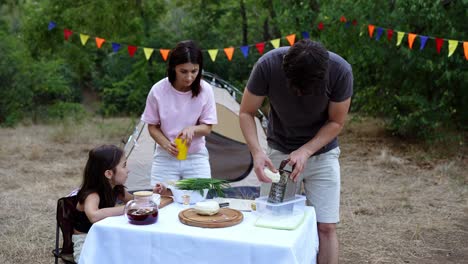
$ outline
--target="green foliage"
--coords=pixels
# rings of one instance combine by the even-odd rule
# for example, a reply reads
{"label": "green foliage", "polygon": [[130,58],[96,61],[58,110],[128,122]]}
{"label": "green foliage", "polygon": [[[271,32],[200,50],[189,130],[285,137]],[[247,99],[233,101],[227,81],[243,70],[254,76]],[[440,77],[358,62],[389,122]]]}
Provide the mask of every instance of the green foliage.
{"label": "green foliage", "polygon": [[[379,40],[369,38],[367,28],[369,23],[386,28],[428,36],[446,38],[466,41],[468,1],[377,1],[367,0],[345,1],[254,0],[134,1],[105,1],[46,0],[42,1],[10,1],[0,5],[0,87],[0,124],[12,125],[26,117],[36,120],[63,118],[69,115],[80,117],[82,111],[75,107],[89,97],[98,99],[100,114],[107,116],[124,115],[138,115],[143,111],[147,95],[152,85],[164,77],[166,64],[156,50],[148,62],[144,57],[142,47],[171,49],[179,40],[194,39],[204,50],[219,49],[215,63],[205,51],[204,70],[214,73],[243,89],[253,66],[260,56],[254,44],[265,41],[265,52],[273,48],[269,41],[281,37],[281,46],[289,45],[284,37],[293,33],[299,41],[302,31],[310,32],[312,39],[321,41],[332,51],[342,56],[353,66],[355,91],[351,111],[382,117],[388,121],[388,127],[398,136],[437,139],[448,130],[454,129],[466,131],[468,124],[468,66],[460,44],[452,57],[447,57],[448,45],[445,41],[440,55],[436,51],[434,40],[429,39],[424,50],[419,50],[420,38],[416,39],[413,49],[409,49],[406,35],[400,46],[396,46],[396,33],[391,41],[386,40],[386,31]],[[222,49],[231,46],[236,48],[231,62],[226,57]],[[126,45],[135,45],[139,48],[134,58],[128,56]],[[74,33],[68,42],[63,39],[63,28],[73,29]],[[97,50],[94,40],[97,36],[107,39],[102,48]],[[243,45],[250,45],[249,55],[246,59],[238,48]],[[122,43],[121,51],[113,53],[110,41]],[[89,34],[90,38],[85,46],[80,43],[79,33]],[[357,19],[357,25],[339,23],[340,16],[344,16],[350,21]],[[48,32],[47,25],[51,19],[59,26]],[[318,22],[323,22],[326,28],[321,32],[317,27]]]}
{"label": "green foliage", "polygon": [[[349,20],[357,19],[360,26],[356,27],[337,24],[339,34],[321,34],[320,39],[329,48],[345,57],[352,65],[355,78],[355,94],[353,100],[353,110],[384,117],[388,122],[388,127],[396,134],[407,137],[414,137],[432,140],[440,137],[444,130],[458,129],[466,130],[468,109],[465,103],[468,95],[468,66],[463,54],[463,48],[459,46],[455,54],[447,59],[447,42],[442,49],[441,54],[437,54],[434,39],[429,39],[424,50],[419,50],[420,38],[416,39],[412,50],[408,48],[406,35],[400,47],[396,47],[396,32],[391,42],[387,40],[385,31],[380,40],[368,38],[367,23],[399,31],[410,32],[420,35],[446,37],[461,40],[466,39],[466,25],[464,21],[467,15],[468,5],[460,1],[448,1],[446,5],[439,1],[397,1],[377,2],[369,0],[361,0],[353,2],[332,1],[322,6],[322,13],[336,20],[344,14]],[[325,16],[318,18],[326,20]]]}
{"label": "green foliage", "polygon": [[66,102],[57,102],[47,108],[48,119],[51,120],[58,120],[71,119],[79,122],[84,120],[88,115],[84,108],[82,104]]}

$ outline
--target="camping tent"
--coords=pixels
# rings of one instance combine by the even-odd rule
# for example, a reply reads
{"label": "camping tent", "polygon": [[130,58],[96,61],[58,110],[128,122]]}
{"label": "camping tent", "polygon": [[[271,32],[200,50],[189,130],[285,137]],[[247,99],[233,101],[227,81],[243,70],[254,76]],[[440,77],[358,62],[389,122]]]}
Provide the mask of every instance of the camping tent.
{"label": "camping tent", "polygon": [[[240,105],[236,99],[241,97],[241,92],[223,80],[212,74],[204,72],[203,77],[213,88],[217,111],[218,120],[218,124],[213,126],[212,133],[206,137],[207,146],[210,156],[210,163],[213,178],[224,179],[230,181],[232,187],[243,186],[259,186],[260,184],[253,170],[253,160],[239,126],[239,119],[238,117]],[[125,150],[127,154],[127,165],[129,169],[129,176],[126,185],[130,190],[138,190],[150,188],[150,179],[152,159],[156,144],[149,134],[147,126],[144,122],[140,122],[135,128],[134,132],[129,138],[125,146]],[[266,123],[266,119],[260,111],[259,114],[255,119],[257,127],[257,134],[261,146],[265,151],[267,146],[265,133],[260,118]]]}

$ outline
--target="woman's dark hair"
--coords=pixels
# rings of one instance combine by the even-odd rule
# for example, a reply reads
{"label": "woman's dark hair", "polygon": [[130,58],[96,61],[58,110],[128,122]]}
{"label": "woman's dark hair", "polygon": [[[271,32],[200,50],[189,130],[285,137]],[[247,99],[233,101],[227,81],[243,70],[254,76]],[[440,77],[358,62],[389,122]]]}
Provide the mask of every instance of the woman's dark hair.
{"label": "woman's dark hair", "polygon": [[196,97],[200,92],[201,87],[200,86],[202,72],[203,66],[203,58],[201,50],[192,40],[186,40],[178,43],[174,49],[170,52],[167,69],[167,73],[169,81],[173,86],[176,79],[176,74],[175,67],[178,65],[188,63],[199,64],[199,70],[198,74],[196,78],[191,85],[192,97]]}
{"label": "woman's dark hair", "polygon": [[102,145],[91,150],[83,173],[83,181],[80,189],[77,195],[78,201],[79,203],[83,203],[89,194],[96,192],[100,196],[99,208],[113,207],[115,204],[117,195],[123,195],[124,191],[124,186],[120,185],[114,187],[113,190],[109,180],[105,176],[105,171],[112,170],[115,174],[116,168],[124,154],[124,151],[116,146],[112,145]]}
{"label": "woman's dark hair", "polygon": [[324,46],[318,42],[311,41],[310,39],[304,39],[299,41],[290,48],[283,59],[283,69],[291,87],[301,94],[325,94],[327,84],[329,56],[328,52]]}

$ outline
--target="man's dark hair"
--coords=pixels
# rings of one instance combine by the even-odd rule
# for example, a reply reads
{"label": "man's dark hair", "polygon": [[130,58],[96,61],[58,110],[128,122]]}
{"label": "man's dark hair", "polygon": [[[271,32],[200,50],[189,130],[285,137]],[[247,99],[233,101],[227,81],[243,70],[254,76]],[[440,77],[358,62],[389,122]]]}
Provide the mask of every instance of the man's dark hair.
{"label": "man's dark hair", "polygon": [[203,58],[201,50],[192,40],[186,40],[178,43],[174,49],[170,53],[167,68],[167,73],[169,81],[173,86],[176,79],[176,75],[175,68],[178,65],[188,63],[199,64],[199,70],[198,74],[196,78],[191,85],[192,96],[195,97],[199,94],[200,90],[200,84],[203,67]]}
{"label": "man's dark hair", "polygon": [[328,75],[328,71],[329,55],[327,50],[321,43],[312,41],[308,39],[303,39],[294,44],[288,51],[284,57],[283,62],[283,68],[286,76],[289,82],[289,86],[295,90],[298,95],[315,94],[325,94]]}

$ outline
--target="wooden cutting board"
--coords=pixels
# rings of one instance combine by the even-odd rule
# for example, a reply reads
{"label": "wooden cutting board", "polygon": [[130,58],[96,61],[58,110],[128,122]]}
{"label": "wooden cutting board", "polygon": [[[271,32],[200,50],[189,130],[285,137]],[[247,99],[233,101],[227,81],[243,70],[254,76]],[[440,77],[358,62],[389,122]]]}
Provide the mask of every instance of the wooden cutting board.
{"label": "wooden cutting board", "polygon": [[161,196],[160,203],[158,208],[160,209],[168,205],[173,202],[173,198],[168,196]]}
{"label": "wooden cutting board", "polygon": [[243,214],[239,211],[234,209],[228,208],[221,208],[217,214],[209,216],[201,215],[197,214],[193,207],[188,209],[184,210],[179,213],[179,220],[183,223],[187,225],[199,227],[210,228],[220,228],[232,226],[242,222],[243,218]]}

